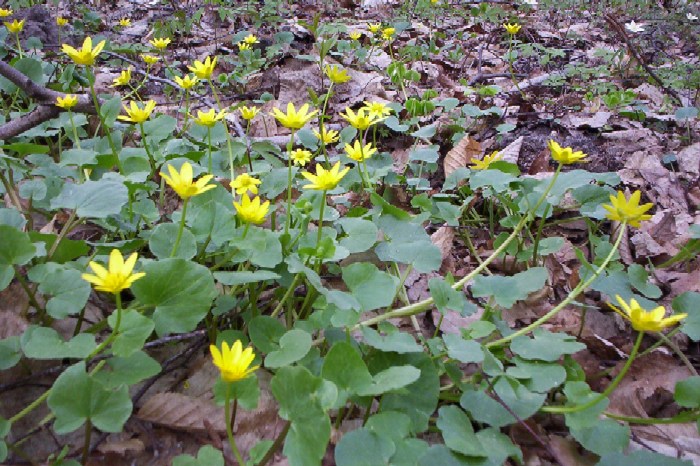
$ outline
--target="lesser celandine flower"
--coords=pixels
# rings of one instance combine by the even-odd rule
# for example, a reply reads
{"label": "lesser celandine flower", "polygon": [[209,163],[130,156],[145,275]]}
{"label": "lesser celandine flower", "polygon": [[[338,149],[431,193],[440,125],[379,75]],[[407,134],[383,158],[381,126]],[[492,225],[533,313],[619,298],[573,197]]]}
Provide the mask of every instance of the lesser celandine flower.
{"label": "lesser celandine flower", "polygon": [[393,36],[395,33],[395,28],[391,27],[387,27],[382,30],[382,37],[383,39],[388,41],[392,40]]}
{"label": "lesser celandine flower", "polygon": [[90,66],[94,65],[95,60],[105,46],[106,41],[104,40],[100,41],[93,49],[92,44],[92,39],[88,35],[84,40],[81,50],[77,50],[68,44],[62,44],[62,51],[68,55],[76,64],[81,65]]}
{"label": "lesser celandine flower", "polygon": [[210,79],[216,65],[217,59],[216,57],[212,60],[208,55],[203,62],[195,61],[192,66],[188,66],[188,69],[194,73],[199,79]]}
{"label": "lesser celandine flower", "polygon": [[118,77],[113,80],[113,86],[121,86],[128,85],[131,79],[131,70],[130,68],[122,71]]}
{"label": "lesser celandine flower", "polygon": [[362,34],[361,32],[355,30],[348,32],[349,37],[354,40],[357,40],[361,38]]}
{"label": "lesser celandine flower", "polygon": [[338,65],[326,65],[324,68],[324,72],[328,77],[333,84],[341,84],[347,82],[351,79],[348,75],[347,69],[340,68]]}
{"label": "lesser celandine flower", "polygon": [[339,133],[334,130],[328,130],[323,126],[320,131],[321,132],[314,130],[313,132],[317,139],[325,144],[331,144],[339,140]]}
{"label": "lesser celandine flower", "polygon": [[194,119],[196,123],[209,128],[213,127],[217,122],[222,120],[226,115],[226,111],[222,110],[217,113],[213,108],[206,112],[197,111],[197,115]]}
{"label": "lesser celandine flower", "polygon": [[581,151],[573,151],[572,147],[563,148],[556,142],[553,140],[548,140],[548,146],[551,152],[551,155],[553,159],[563,165],[571,164],[579,162],[583,160],[587,155]]}
{"label": "lesser celandine flower", "polygon": [[152,65],[159,61],[159,57],[149,54],[141,54],[141,57],[146,64],[148,65]]}
{"label": "lesser celandine flower", "polygon": [[198,81],[198,77],[193,77],[189,75],[185,75],[185,77],[183,78],[176,76],[174,79],[177,84],[184,90],[188,90],[192,88]]}
{"label": "lesser celandine flower", "polygon": [[341,172],[340,167],[340,162],[336,162],[336,164],[329,170],[324,169],[321,165],[316,165],[316,173],[315,175],[309,172],[303,172],[301,173],[310,183],[302,187],[305,189],[321,190],[325,191],[334,189],[337,185],[347,173],[351,167],[345,167]]}
{"label": "lesser celandine flower", "polygon": [[259,108],[257,107],[252,106],[252,107],[243,106],[239,108],[239,110],[242,118],[245,120],[249,121],[255,118],[259,111]]}
{"label": "lesser celandine flower", "polygon": [[259,43],[259,42],[258,38],[254,35],[252,34],[250,34],[244,38],[243,41],[245,43],[251,45]]}
{"label": "lesser celandine flower", "polygon": [[347,107],[345,114],[341,113],[340,116],[350,123],[350,125],[359,130],[366,130],[370,126],[384,119],[383,118],[369,112],[364,108],[360,108],[356,114],[351,108]]}
{"label": "lesser celandine flower", "polygon": [[149,43],[155,48],[159,50],[164,50],[171,43],[171,39],[169,38],[155,38],[149,41]]}
{"label": "lesser celandine flower", "polygon": [[22,31],[25,21],[24,19],[20,21],[19,22],[16,18],[14,21],[10,22],[4,22],[4,24],[7,29],[10,33],[17,34]]}
{"label": "lesser celandine flower", "polygon": [[371,143],[368,143],[363,146],[359,140],[355,140],[353,145],[345,143],[345,151],[348,157],[358,162],[363,162],[377,152],[377,149],[373,147]]}
{"label": "lesser celandine flower", "polygon": [[140,124],[149,119],[156,105],[156,101],[150,100],[145,103],[142,109],[135,101],[130,101],[130,106],[124,105],[123,107],[127,115],[121,115],[117,117],[120,120]]}
{"label": "lesser celandine flower", "polygon": [[131,20],[128,18],[124,17],[120,19],[118,24],[122,27],[127,27],[131,26]]}
{"label": "lesser celandine flower", "polygon": [[475,170],[484,170],[489,168],[490,164],[501,159],[501,156],[498,151],[494,151],[491,155],[485,155],[482,160],[475,158],[471,158],[470,162],[471,164],[470,169]]}
{"label": "lesser celandine flower", "polygon": [[84,273],[80,277],[94,285],[97,291],[103,291],[116,294],[123,290],[128,288],[137,280],[146,275],[142,272],[133,274],[133,270],[138,256],[135,252],[125,261],[121,253],[118,249],[113,249],[110,254],[107,268],[97,262],[91,261],[89,265],[95,275]]}
{"label": "lesser celandine flower", "polygon": [[210,345],[210,351],[213,363],[219,370],[222,378],[226,382],[234,382],[242,380],[246,378],[254,372],[259,366],[249,367],[255,358],[252,348],[249,347],[243,350],[241,340],[237,340],[230,348],[226,342],[223,342],[221,350],[214,345]]}
{"label": "lesser celandine flower", "polygon": [[56,99],[56,103],[55,105],[61,108],[68,110],[72,109],[77,103],[78,99],[76,95],[67,94],[63,97],[58,96]]}
{"label": "lesser celandine flower", "polygon": [[376,34],[381,28],[381,23],[371,23],[367,25],[369,30],[373,33]]}
{"label": "lesser celandine flower", "polygon": [[13,14],[13,10],[0,8],[0,18],[5,17],[11,16]]}
{"label": "lesser celandine flower", "polygon": [[268,201],[261,203],[260,197],[258,196],[251,200],[246,193],[241,196],[241,203],[234,201],[233,204],[241,221],[248,224],[253,224],[257,225],[262,223],[269,210],[270,202]]}
{"label": "lesser celandine flower", "polygon": [[639,204],[641,193],[638,189],[630,197],[628,201],[623,192],[618,191],[616,196],[610,195],[611,205],[605,204],[602,207],[608,211],[606,218],[616,221],[625,222],[634,227],[639,227],[641,221],[650,219],[652,216],[644,213],[653,207],[653,203]]}
{"label": "lesser celandine flower", "polygon": [[253,194],[258,194],[258,188],[257,186],[261,184],[261,181],[251,176],[247,173],[242,173],[233,180],[231,184],[231,189],[240,195],[244,194],[249,191]]}
{"label": "lesser celandine flower", "polygon": [[301,166],[304,166],[311,160],[312,154],[310,151],[303,149],[295,149],[297,150],[290,151],[288,155],[294,164]]}
{"label": "lesser celandine flower", "polygon": [[56,22],[57,26],[61,27],[65,26],[69,23],[68,19],[64,18],[59,16],[59,17],[56,18]]}
{"label": "lesser celandine flower", "polygon": [[517,23],[504,23],[503,26],[508,34],[513,35],[517,34],[520,30],[522,26]]}
{"label": "lesser celandine flower", "polygon": [[617,313],[630,322],[632,326],[636,331],[643,332],[659,332],[666,328],[674,325],[683,319],[687,317],[686,313],[673,315],[667,318],[665,316],[665,308],[660,306],[648,311],[641,307],[635,299],[631,299],[628,304],[617,294],[616,299],[622,310],[611,304],[609,304]]}
{"label": "lesser celandine flower", "polygon": [[287,106],[287,110],[286,114],[277,108],[273,108],[273,115],[284,127],[297,130],[302,128],[306,123],[318,113],[318,109],[309,113],[309,104],[303,104],[298,111],[296,109],[293,103],[289,102]]}
{"label": "lesser celandine flower", "polygon": [[215,185],[210,185],[206,184],[213,178],[213,175],[205,175],[195,182],[193,180],[193,171],[192,166],[188,161],[182,164],[179,173],[172,165],[168,165],[169,176],[161,172],[159,174],[172,189],[184,200],[203,193],[211,189],[215,189]]}
{"label": "lesser celandine flower", "polygon": [[237,45],[240,51],[251,50],[251,45],[244,42],[239,42]]}
{"label": "lesser celandine flower", "polygon": [[370,117],[383,118],[390,115],[393,110],[385,104],[381,102],[373,101],[372,102],[364,101],[364,105],[363,108],[369,112]]}

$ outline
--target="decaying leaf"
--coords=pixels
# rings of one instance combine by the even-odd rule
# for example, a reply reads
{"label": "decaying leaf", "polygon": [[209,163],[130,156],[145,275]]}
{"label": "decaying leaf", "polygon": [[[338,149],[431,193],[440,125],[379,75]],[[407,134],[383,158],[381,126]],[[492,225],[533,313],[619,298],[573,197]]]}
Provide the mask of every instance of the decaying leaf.
{"label": "decaying leaf", "polygon": [[445,157],[443,164],[445,175],[447,177],[459,168],[466,167],[468,162],[472,158],[480,158],[481,150],[481,144],[470,136],[465,136],[460,142],[449,151]]}

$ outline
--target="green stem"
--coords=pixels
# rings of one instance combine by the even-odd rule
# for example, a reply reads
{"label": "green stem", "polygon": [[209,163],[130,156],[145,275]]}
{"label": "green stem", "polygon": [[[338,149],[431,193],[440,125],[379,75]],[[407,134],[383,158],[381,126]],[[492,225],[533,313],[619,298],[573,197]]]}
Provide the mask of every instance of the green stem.
{"label": "green stem", "polygon": [[293,128],[291,131],[291,137],[289,142],[287,145],[288,167],[288,178],[287,201],[287,208],[285,226],[285,234],[288,234],[291,224],[291,214],[292,192],[292,163],[291,152],[293,147],[294,141],[295,131]]}
{"label": "green stem", "polygon": [[87,462],[90,449],[90,445],[92,430],[92,424],[89,418],[85,421],[85,438],[83,447],[82,460],[82,465],[87,465]]}
{"label": "green stem", "polygon": [[47,399],[51,392],[50,388],[40,396],[38,398],[28,405],[21,411],[8,420],[11,425],[21,419],[32,411],[40,405]]}
{"label": "green stem", "polygon": [[183,206],[180,223],[177,236],[170,255],[171,258],[174,257],[178,250],[184,228],[185,224],[187,208],[189,198],[185,198],[183,201]]}
{"label": "green stem", "polygon": [[76,126],[75,126],[73,117],[73,113],[69,108],[68,112],[69,118],[71,125],[75,144],[78,149],[81,149],[80,140],[78,137],[77,130]]}
{"label": "green stem", "polygon": [[297,273],[294,278],[292,282],[282,298],[276,307],[270,315],[270,317],[275,318],[278,316],[287,300],[293,293],[298,281],[302,274],[301,273]]}
{"label": "green stem", "polygon": [[115,324],[111,333],[108,338],[103,341],[99,346],[88,355],[85,359],[88,360],[92,358],[100,353],[115,339],[120,327],[122,314],[122,304],[120,292],[114,293],[116,304],[116,308],[117,318]]}
{"label": "green stem", "polygon": [[323,221],[325,207],[326,201],[327,190],[323,190],[322,195],[320,202],[320,209],[318,225],[318,230],[316,248],[317,253],[320,246],[322,237]]}
{"label": "green stem", "polygon": [[94,106],[102,127],[104,128],[105,135],[116,161],[116,163],[120,173],[124,172],[116,147],[112,138],[111,132],[105,123],[105,120],[100,107],[99,100],[96,93],[94,85],[95,85],[95,76],[91,68],[87,67],[87,75]]}
{"label": "green stem", "polygon": [[53,244],[52,245],[47,254],[47,261],[51,258],[56,251],[60,243],[65,237],[69,231],[73,228],[74,224],[73,223],[77,215],[75,209],[70,215]]}
{"label": "green stem", "polygon": [[700,412],[694,412],[683,412],[671,418],[645,418],[625,416],[607,412],[603,412],[604,415],[609,418],[633,424],[648,425],[667,424],[686,423],[695,421],[700,418]]}
{"label": "green stem", "polygon": [[596,397],[583,404],[575,406],[547,406],[542,408],[543,412],[562,414],[579,412],[587,409],[595,405],[610,395],[624,378],[637,354],[644,336],[644,331],[638,333],[637,337],[632,350],[625,364],[620,372],[605,390]]}
{"label": "green stem", "polygon": [[211,127],[208,126],[207,129],[208,152],[208,171],[211,175],[213,172],[212,152],[211,139]]}
{"label": "green stem", "polygon": [[246,153],[250,172],[251,171],[252,173],[253,169],[251,155],[251,143],[249,134],[250,132],[251,120],[247,120],[245,137],[246,135]]}
{"label": "green stem", "polygon": [[613,246],[608,255],[597,270],[584,282],[578,284],[569,294],[566,298],[555,307],[543,316],[531,324],[505,337],[486,344],[486,348],[490,348],[496,346],[500,346],[510,341],[519,336],[524,335],[537,328],[550,319],[570,303],[594,281],[600,276],[614,256],[621,242],[622,237],[626,232],[626,223],[622,223],[618,236]]}
{"label": "green stem", "polygon": [[20,41],[18,32],[17,34],[16,32],[15,35],[19,55],[20,60],[21,59],[23,58],[23,52]]}
{"label": "green stem", "polygon": [[225,416],[226,430],[229,443],[234,454],[240,466],[245,466],[245,463],[237,446],[234,439],[231,420],[230,413],[231,413],[230,398],[230,389],[231,383],[227,382],[226,396],[225,401]]}
{"label": "green stem", "polygon": [[144,127],[142,122],[138,123],[143,145],[148,157],[151,170],[151,175],[153,175],[155,171],[155,160],[148,146],[145,132]]}
{"label": "green stem", "polygon": [[525,96],[523,92],[520,88],[514,72],[512,55],[511,54],[514,36],[511,34],[510,36],[508,52],[509,71],[510,71],[512,81],[522,97],[526,100]]}
{"label": "green stem", "polygon": [[[225,117],[223,121],[225,129],[227,143],[227,147],[229,159],[230,171],[230,178],[232,181],[235,177],[234,167],[233,160],[233,151],[231,137],[228,127],[228,123]],[[214,97],[220,110],[222,110],[221,101],[211,80],[209,80],[209,84],[212,91]]]}

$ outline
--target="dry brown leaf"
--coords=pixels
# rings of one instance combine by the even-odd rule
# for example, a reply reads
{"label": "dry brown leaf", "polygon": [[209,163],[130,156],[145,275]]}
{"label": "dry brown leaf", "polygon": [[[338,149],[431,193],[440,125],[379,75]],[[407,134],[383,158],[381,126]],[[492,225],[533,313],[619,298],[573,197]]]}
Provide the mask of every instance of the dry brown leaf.
{"label": "dry brown leaf", "polygon": [[549,438],[549,447],[556,457],[557,462],[562,466],[591,466],[597,463],[597,459],[590,457],[585,457],[580,455],[578,445],[573,439],[569,439],[558,436],[552,435]]}
{"label": "dry brown leaf", "polygon": [[466,167],[468,161],[472,158],[480,158],[481,150],[481,144],[470,136],[465,136],[460,142],[449,151],[445,157],[443,164],[445,175],[447,177],[459,168]]}
{"label": "dry brown leaf", "polygon": [[194,398],[177,393],[159,393],[146,400],[136,415],[139,419],[156,424],[163,425],[174,429],[195,432],[206,432],[204,421],[208,421],[217,432],[226,432],[223,409],[217,406],[213,402]]}
{"label": "dry brown leaf", "polygon": [[97,446],[97,451],[103,454],[112,454],[121,456],[132,455],[137,455],[145,451],[145,444],[139,439],[130,439],[126,440],[108,441]]}
{"label": "dry brown leaf", "polygon": [[434,244],[440,249],[443,261],[449,256],[452,250],[454,239],[454,228],[447,225],[443,225],[431,235],[431,242]]}
{"label": "dry brown leaf", "polygon": [[524,138],[523,136],[520,136],[503,149],[499,151],[500,159],[510,163],[517,164],[520,156],[520,152],[523,144]]}

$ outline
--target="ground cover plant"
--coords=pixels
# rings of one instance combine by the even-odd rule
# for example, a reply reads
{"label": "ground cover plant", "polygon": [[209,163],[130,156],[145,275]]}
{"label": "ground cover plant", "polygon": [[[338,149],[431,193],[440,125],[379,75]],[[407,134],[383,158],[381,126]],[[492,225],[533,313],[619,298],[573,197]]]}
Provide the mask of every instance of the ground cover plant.
{"label": "ground cover plant", "polygon": [[697,372],[700,331],[700,273],[698,269],[700,150],[698,135],[700,12],[692,2],[529,0],[496,3],[435,0],[344,2],[235,1],[85,4],[15,0],[0,8],[4,26],[0,31],[0,192],[0,460],[8,464],[339,465],[566,465],[697,464],[700,460],[700,377]]}

